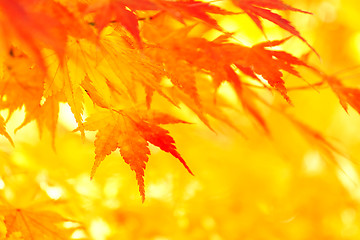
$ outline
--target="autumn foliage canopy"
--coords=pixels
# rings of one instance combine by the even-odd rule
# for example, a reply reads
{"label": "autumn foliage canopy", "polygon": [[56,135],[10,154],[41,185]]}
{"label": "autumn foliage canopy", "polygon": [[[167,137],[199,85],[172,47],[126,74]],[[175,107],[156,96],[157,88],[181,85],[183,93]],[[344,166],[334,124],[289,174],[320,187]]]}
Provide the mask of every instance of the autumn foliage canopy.
{"label": "autumn foliage canopy", "polygon": [[[145,239],[213,239],[311,239],[316,231],[295,221],[321,221],[322,212],[314,219],[312,214],[301,216],[301,210],[287,209],[292,230],[279,233],[267,224],[284,221],[253,214],[263,212],[267,214],[274,208],[266,197],[252,210],[246,209],[257,196],[248,196],[247,202],[238,199],[245,192],[223,195],[234,202],[222,202],[235,215],[223,216],[213,212],[213,217],[206,216],[204,226],[212,229],[223,218],[231,219],[215,233],[197,232],[184,222],[197,220],[177,220],[189,229],[171,237],[171,231],[136,233],[136,226],[140,228],[149,221],[156,204],[146,210],[135,210],[125,203],[119,203],[118,190],[101,198],[118,203],[106,210],[97,206],[99,198],[82,199],[93,190],[78,190],[81,181],[89,186],[98,184],[99,189],[105,188],[108,179],[117,179],[119,187],[120,178],[109,164],[100,174],[102,166],[121,159],[134,171],[142,203],[138,208],[146,207],[145,193],[152,194],[143,178],[154,154],[162,154],[163,161],[178,160],[188,174],[171,181],[184,182],[176,191],[186,193],[186,183],[204,178],[207,166],[206,154],[211,154],[212,149],[198,148],[209,153],[195,157],[182,153],[172,132],[184,142],[190,141],[186,148],[197,148],[198,141],[188,134],[201,131],[203,135],[230,136],[239,141],[256,142],[256,152],[269,151],[269,142],[273,142],[282,159],[295,169],[299,168],[298,160],[285,160],[307,154],[310,147],[313,154],[321,155],[330,172],[339,170],[344,178],[351,179],[352,175],[347,173],[346,166],[354,164],[355,160],[350,152],[307,121],[311,116],[302,116],[294,112],[301,103],[297,98],[301,92],[318,96],[321,89],[330,90],[345,111],[360,111],[360,89],[345,82],[340,75],[331,73],[321,64],[323,57],[314,44],[289,20],[291,15],[300,20],[315,18],[309,10],[281,0],[229,0],[217,1],[183,0],[0,0],[0,132],[9,143],[3,143],[2,148],[6,147],[0,169],[2,189],[0,200],[0,239],[108,239]],[[240,181],[246,181],[246,171],[260,171],[257,165],[247,168],[249,155],[242,155],[243,160],[232,162],[219,153],[217,163],[247,169],[229,172],[233,177],[231,187],[236,188]],[[36,122],[41,140],[31,147],[21,147],[23,140],[12,140],[20,135],[20,139],[34,138],[24,130]],[[254,226],[243,224],[237,213],[256,218],[269,229],[253,238]],[[287,152],[282,144],[292,138],[284,135],[287,127],[296,135],[293,146],[299,145],[296,153]],[[65,129],[61,120],[65,108],[70,109],[75,125],[73,129]],[[233,21],[245,24],[243,29],[251,29],[256,35],[241,35],[241,25],[235,30],[225,23]],[[267,165],[283,166],[284,162],[272,163],[265,155],[256,157],[263,169]],[[328,186],[344,191],[333,177],[327,176]],[[33,153],[34,160],[13,161],[17,149],[27,160]],[[189,200],[185,197],[168,200],[175,206]],[[96,214],[88,219],[82,217],[87,209],[93,209]],[[93,143],[92,151],[88,147],[85,156],[80,153],[89,141]],[[104,227],[103,218],[111,224],[102,233],[95,230]],[[159,168],[159,178],[165,180],[166,170]],[[61,189],[59,197],[51,196],[51,190]],[[116,231],[118,225],[125,226],[126,232]],[[306,193],[299,201],[311,201]],[[71,160],[63,160],[71,154],[78,156]],[[219,141],[218,148],[225,148],[226,143]],[[296,238],[294,232],[300,232],[305,236]],[[172,215],[182,216],[177,208]],[[131,190],[122,190],[121,194],[130,194]],[[290,189],[281,193],[292,196]],[[265,196],[275,197],[277,193],[272,192]],[[209,178],[216,179],[218,175],[213,173]],[[85,173],[85,180],[76,179]],[[356,214],[348,209],[347,216]],[[178,166],[167,171],[179,171]],[[292,183],[294,188],[301,177]],[[117,216],[112,215],[109,209],[113,209]],[[325,237],[319,233],[317,240]],[[203,215],[199,212],[193,219]],[[9,132],[9,123],[14,133]],[[142,219],[141,214],[150,214]],[[283,174],[277,172],[276,179]],[[360,232],[353,230],[358,237]]]}

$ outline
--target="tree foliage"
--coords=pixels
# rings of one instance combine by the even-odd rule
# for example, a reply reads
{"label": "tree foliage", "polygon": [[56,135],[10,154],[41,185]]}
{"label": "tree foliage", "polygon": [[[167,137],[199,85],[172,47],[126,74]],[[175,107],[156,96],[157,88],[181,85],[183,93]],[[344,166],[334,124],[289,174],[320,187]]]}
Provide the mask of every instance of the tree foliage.
{"label": "tree foliage", "polygon": [[[189,161],[176,146],[174,138],[169,129],[194,129],[194,125],[206,126],[209,133],[217,132],[227,126],[246,139],[252,138],[254,131],[249,132],[249,122],[258,127],[257,134],[265,136],[270,140],[283,135],[276,130],[273,114],[294,127],[315,152],[322,154],[335,166],[345,172],[342,159],[352,159],[347,151],[291,111],[295,107],[291,91],[307,91],[316,94],[320,89],[328,87],[338,99],[345,111],[349,111],[349,106],[360,113],[359,95],[360,90],[354,86],[348,86],[342,79],[340,74],[329,74],[315,63],[321,56],[316,49],[288,18],[290,12],[299,19],[313,17],[310,12],[279,0],[234,0],[230,1],[170,0],[95,0],[89,1],[43,0],[0,1],[0,37],[1,57],[0,86],[1,95],[0,106],[4,117],[0,117],[0,132],[14,147],[15,153],[18,144],[7,131],[5,127],[21,109],[24,113],[24,120],[15,127],[15,132],[36,121],[40,135],[45,138],[42,142],[51,141],[53,154],[48,149],[44,154],[54,156],[49,161],[66,161],[59,157],[58,146],[65,143],[56,136],[64,129],[58,124],[62,106],[69,106],[77,125],[66,141],[81,138],[83,142],[93,141],[95,154],[92,170],[80,160],[73,167],[87,170],[89,179],[97,178],[96,172],[102,162],[116,151],[135,174],[141,198],[145,201],[145,168],[153,152],[160,150],[178,160],[190,174],[198,174],[192,167],[197,159],[193,158]],[[81,190],[74,190],[75,173],[49,171],[57,164],[27,160],[27,165],[8,159],[2,165],[2,178],[6,188],[17,189],[19,182],[35,189],[34,197],[26,194],[27,201],[17,201],[5,194],[1,199],[0,237],[8,239],[53,239],[86,238],[92,228],[77,218],[68,219],[62,216],[78,216],[80,210],[66,203],[55,212],[57,201],[45,200],[51,189],[48,181],[60,186],[61,191],[65,191],[69,201],[82,202]],[[263,38],[247,44],[222,21],[240,18],[248,18],[247,24]],[[117,216],[112,216],[114,222],[122,222],[127,216],[136,218],[136,214],[117,212]],[[275,26],[283,34],[277,38],[268,33],[266,26]],[[300,52],[283,47],[293,41],[304,50]],[[37,198],[48,203],[43,206],[29,206]],[[206,160],[200,160],[203,169],[207,167]],[[125,206],[122,211],[138,211]],[[51,133],[51,140],[42,133]],[[9,190],[13,197],[17,190]],[[222,164],[229,164],[226,159],[222,159]],[[213,226],[210,219],[205,225]],[[262,152],[261,141],[257,149]],[[309,81],[308,76],[319,81]],[[19,174],[25,169],[27,175]],[[92,136],[88,131],[96,131]],[[301,208],[300,203],[293,208]],[[11,175],[20,176],[18,180]],[[36,180],[28,182],[33,176]],[[31,158],[30,152],[25,158]],[[229,239],[238,239],[233,235]],[[342,192],[341,188],[333,190]]]}

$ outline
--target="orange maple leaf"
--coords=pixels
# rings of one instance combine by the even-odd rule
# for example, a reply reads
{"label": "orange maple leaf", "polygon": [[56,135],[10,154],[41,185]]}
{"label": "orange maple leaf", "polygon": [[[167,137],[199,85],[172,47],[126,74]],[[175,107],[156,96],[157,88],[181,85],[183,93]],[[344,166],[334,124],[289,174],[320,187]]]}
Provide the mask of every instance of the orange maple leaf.
{"label": "orange maple leaf", "polygon": [[51,49],[57,54],[60,60],[62,60],[65,54],[66,36],[67,38],[66,30],[59,20],[49,14],[36,11],[37,8],[34,5],[34,1],[28,1],[28,0],[21,3],[18,1],[0,1],[0,25],[2,29],[1,33],[3,38],[7,41],[7,45],[10,46],[13,42],[21,44],[28,54],[34,58],[36,62],[43,71],[47,71],[41,50],[44,47]]}
{"label": "orange maple leaf", "polygon": [[223,30],[218,24],[216,20],[209,15],[209,13],[224,15],[235,14],[225,10],[219,7],[212,5],[209,3],[200,1],[192,0],[170,1],[164,1],[154,0],[154,2],[158,3],[161,9],[169,14],[180,22],[185,24],[185,18],[196,18],[201,20],[210,26],[221,31]]}
{"label": "orange maple leaf", "polygon": [[9,115],[12,115],[13,112],[25,106],[26,114],[29,115],[40,103],[43,91],[43,84],[40,80],[43,76],[43,74],[39,67],[32,67],[33,63],[28,57],[14,48],[12,48],[10,54],[6,59],[5,65],[6,67],[3,75],[0,81],[1,86],[0,93],[3,97],[0,101],[0,109],[9,109]]}
{"label": "orange maple leaf", "polygon": [[[212,77],[215,88],[218,88],[222,82],[227,81],[231,83],[235,89],[240,87],[241,84],[234,71],[232,66],[234,65],[242,72],[260,81],[257,75],[260,75],[290,103],[290,99],[287,95],[282,71],[286,71],[300,78],[299,73],[295,70],[294,66],[302,66],[309,67],[303,61],[284,51],[275,50],[271,50],[272,47],[279,46],[290,38],[286,38],[281,40],[263,42],[255,45],[250,48],[239,44],[230,43],[228,36],[224,35],[212,41],[201,38],[187,37],[188,29],[182,29],[175,35],[171,35],[167,37],[166,41],[162,42],[166,47],[166,51],[171,48],[171,58],[175,59],[180,62],[185,60],[188,65],[192,67],[196,67],[198,71],[202,71],[206,70]],[[197,90],[189,87],[185,88],[177,82],[173,81],[174,85],[178,86],[185,92],[196,99]],[[170,64],[176,60],[168,60],[169,56],[164,53],[163,55],[156,55],[158,59],[163,61],[167,64]],[[192,78],[187,77],[188,81],[195,82]],[[195,86],[194,82],[191,86]],[[181,66],[185,64],[181,63]]]}
{"label": "orange maple leaf", "polygon": [[140,35],[137,11],[154,10],[167,13],[180,22],[185,24],[185,19],[198,18],[210,26],[220,30],[222,29],[214,18],[210,17],[209,13],[221,14],[223,15],[232,13],[221,8],[204,2],[192,0],[182,1],[151,0],[127,1],[117,0],[102,0],[89,5],[85,12],[86,13],[94,13],[94,23],[99,32],[110,23],[120,23],[134,38],[142,46]]}
{"label": "orange maple leaf", "polygon": [[85,130],[98,131],[96,135],[96,139],[94,143],[95,147],[95,161],[91,173],[92,179],[100,163],[104,160],[107,155],[111,154],[115,150],[120,149],[120,153],[125,161],[135,173],[139,188],[139,191],[143,201],[145,200],[144,177],[144,172],[150,151],[148,145],[150,143],[158,147],[162,150],[171,154],[182,163],[189,173],[193,174],[184,160],[177,151],[174,139],[170,136],[168,131],[159,126],[159,124],[178,123],[184,122],[164,114],[151,113],[149,114],[138,115],[133,112],[120,111],[116,110],[104,110],[88,117],[84,124]]}
{"label": "orange maple leaf", "polygon": [[62,223],[69,221],[58,214],[54,212],[48,211],[38,211],[30,209],[22,209],[16,208],[9,206],[0,206],[0,215],[4,217],[4,222],[7,230],[6,237],[9,237],[16,233],[19,233],[23,239],[35,240],[39,239],[50,240],[65,240],[70,239],[72,231],[71,229],[66,229],[61,226]]}
{"label": "orange maple leaf", "polygon": [[344,86],[339,79],[335,76],[328,76],[324,75],[324,80],[328,83],[335,94],[336,94],[339,99],[341,105],[344,109],[347,113],[348,111],[348,104],[352,107],[360,114],[360,89],[348,87]]}
{"label": "orange maple leaf", "polygon": [[272,22],[300,39],[304,42],[318,55],[314,48],[301,36],[299,32],[295,27],[291,25],[290,21],[271,11],[274,10],[283,10],[294,11],[308,14],[312,14],[310,12],[304,11],[290,6],[286,4],[281,0],[232,0],[233,3],[244,11],[255,23],[260,30],[264,33],[264,30],[260,18],[266,19]]}
{"label": "orange maple leaf", "polygon": [[252,68],[254,73],[261,75],[265,79],[267,80],[270,85],[280,92],[283,97],[291,104],[291,99],[287,96],[287,91],[285,87],[285,83],[283,79],[283,73],[279,70],[283,70],[288,72],[295,76],[300,77],[299,73],[295,70],[293,66],[297,65],[304,66],[308,66],[304,62],[288,53],[284,51],[278,51],[266,49],[282,44],[290,38],[285,38],[285,39],[257,44],[250,48],[245,50],[244,53],[246,57],[241,61],[236,64],[248,69]]}
{"label": "orange maple leaf", "polygon": [[141,43],[137,15],[130,9],[121,1],[98,1],[88,7],[86,11],[88,13],[93,13],[95,14],[94,18],[95,26],[100,33],[110,22],[118,22],[130,33],[131,33],[138,43]]}

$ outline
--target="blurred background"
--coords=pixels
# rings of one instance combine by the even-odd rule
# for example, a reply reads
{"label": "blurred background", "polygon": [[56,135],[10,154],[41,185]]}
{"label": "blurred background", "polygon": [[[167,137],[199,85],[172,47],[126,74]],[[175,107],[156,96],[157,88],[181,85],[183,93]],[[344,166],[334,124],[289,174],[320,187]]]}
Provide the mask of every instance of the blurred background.
{"label": "blurred background", "polygon": [[[276,112],[264,112],[272,134],[268,137],[252,122],[237,113],[229,113],[231,118],[242,123],[246,137],[218,122],[212,122],[215,132],[208,129],[185,106],[180,110],[173,108],[167,110],[195,124],[166,126],[176,141],[177,148],[196,176],[192,176],[170,155],[151,145],[151,156],[145,173],[146,195],[145,203],[141,203],[134,173],[122,159],[118,151],[108,156],[98,169],[95,177],[91,182],[89,176],[94,158],[93,133],[88,133],[85,141],[72,132],[76,125],[69,107],[65,104],[60,107],[60,116],[56,139],[56,149],[52,148],[50,133],[46,132],[39,138],[36,123],[31,123],[13,135],[13,130],[22,123],[24,112],[17,111],[6,126],[16,145],[13,149],[5,138],[0,138],[0,144],[2,159],[0,185],[1,196],[16,206],[26,206],[30,203],[42,202],[44,208],[55,209],[64,216],[84,224],[72,234],[72,239],[149,239],[153,240],[184,239],[234,240],[287,239],[301,240],[310,239],[360,239],[360,192],[359,179],[360,147],[360,115],[350,107],[348,114],[342,109],[338,99],[327,87],[296,89],[297,86],[307,86],[305,81],[288,76],[286,85],[295,89],[288,92],[294,106],[286,106],[286,111],[320,132],[347,156],[335,155],[335,161],[329,160],[324,154],[303,138],[301,131]],[[290,5],[310,12],[314,15],[289,12],[283,13],[319,53],[320,59],[313,53],[308,55],[309,62],[329,74],[337,74],[346,86],[360,87],[360,45],[360,6],[356,0],[285,0]],[[219,17],[220,24],[228,30],[236,32],[235,37],[244,44],[250,46],[266,39],[261,32],[244,13],[237,16]],[[309,53],[309,48],[297,38],[291,38],[282,48],[298,57]],[[264,21],[265,31],[270,40],[281,39],[290,35],[274,24]],[[302,76],[308,83],[318,83],[321,79],[305,69],[299,70]],[[220,92],[225,98],[236,103],[231,88],[222,85]],[[270,95],[273,101],[284,101]],[[0,112],[5,118],[7,112]]]}

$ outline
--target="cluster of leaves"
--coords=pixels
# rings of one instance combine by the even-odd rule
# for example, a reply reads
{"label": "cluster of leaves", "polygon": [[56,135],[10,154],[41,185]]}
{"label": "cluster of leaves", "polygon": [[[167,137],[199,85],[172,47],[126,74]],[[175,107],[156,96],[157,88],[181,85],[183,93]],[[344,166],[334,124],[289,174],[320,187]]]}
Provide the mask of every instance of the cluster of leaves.
{"label": "cluster of leaves", "polygon": [[[215,97],[218,87],[225,81],[233,86],[245,110],[268,132],[266,121],[256,108],[255,101],[265,102],[263,98],[244,84],[243,76],[253,79],[266,89],[272,88],[280,93],[287,102],[291,104],[283,77],[284,71],[300,78],[296,66],[308,67],[320,75],[324,75],[318,70],[307,65],[304,61],[284,51],[271,49],[284,43],[287,39],[264,42],[248,47],[234,41],[231,33],[226,32],[210,14],[229,15],[244,12],[254,21],[260,30],[264,31],[262,24],[263,19],[273,22],[310,46],[290,22],[273,11],[284,10],[307,13],[279,1],[249,1],[237,0],[231,1],[240,12],[229,11],[209,3],[192,0],[183,1],[151,0],[131,1],[115,0],[69,3],[65,1],[1,1],[1,16],[3,55],[1,83],[2,94],[1,109],[8,109],[10,113],[25,106],[26,118],[18,129],[35,119],[38,123],[40,130],[45,126],[55,135],[60,102],[68,102],[83,137],[85,130],[96,131],[95,150],[96,155],[91,177],[103,159],[118,148],[125,161],[135,171],[141,194],[144,199],[144,169],[150,153],[148,146],[149,142],[178,158],[190,173],[190,169],[177,151],[173,139],[161,125],[185,122],[167,114],[158,112],[151,107],[153,95],[158,94],[176,106],[183,102],[210,128],[209,115],[235,128],[234,123],[230,121],[222,111],[221,105],[208,100],[210,95]],[[356,94],[358,90],[345,87],[333,77],[324,77],[339,97],[342,105],[346,108],[347,103],[358,109]],[[190,36],[195,24],[202,24],[219,32],[219,38],[209,40],[201,36]],[[82,117],[85,92],[96,106],[96,111],[84,122]],[[183,25],[167,24],[169,16]],[[4,122],[2,118],[2,134],[11,140],[4,127]],[[167,78],[172,82],[169,86],[162,84]]]}
{"label": "cluster of leaves", "polygon": [[[335,76],[329,76],[311,66],[303,59],[281,50],[276,50],[289,39],[269,40],[250,46],[243,45],[221,26],[215,16],[229,16],[246,13],[264,35],[263,21],[270,21],[308,45],[311,51],[316,52],[291,23],[280,15],[279,11],[294,11],[304,15],[309,13],[286,4],[280,0],[231,0],[232,9],[221,8],[223,1],[212,3],[195,0],[172,1],[168,0],[95,0],[86,2],[61,0],[16,0],[12,1],[0,1],[0,29],[1,57],[0,86],[1,92],[0,109],[9,111],[8,119],[15,110],[25,108],[26,117],[17,130],[35,120],[41,133],[44,126],[51,131],[54,143],[59,112],[59,103],[64,102],[69,105],[78,125],[76,129],[84,137],[86,131],[97,131],[95,139],[95,161],[91,174],[91,179],[100,163],[109,155],[118,149],[125,162],[135,171],[141,197],[145,200],[144,171],[150,154],[149,143],[177,158],[192,175],[191,171],[176,148],[175,142],[163,125],[167,124],[188,123],[168,113],[159,111],[153,101],[158,98],[177,107],[185,106],[193,111],[204,124],[212,129],[209,118],[213,118],[241,132],[241,126],[227,117],[225,109],[237,107],[228,105],[216,91],[226,82],[232,86],[244,111],[262,127],[265,133],[270,134],[266,119],[259,108],[260,104],[289,118],[310,140],[330,157],[341,152],[318,132],[283,112],[278,106],[270,104],[256,89],[278,92],[288,104],[292,103],[285,85],[284,71],[301,79],[297,67],[307,68],[322,79],[319,85],[328,84],[340,100],[341,105],[346,109],[348,104],[360,113],[359,90],[347,87]],[[4,212],[6,226],[16,226],[21,219],[32,218],[33,212],[8,208]],[[89,117],[84,120],[84,103],[88,98],[95,104]],[[13,143],[5,128],[6,120],[0,117],[0,133]],[[211,39],[206,38],[204,32],[216,31],[218,37]],[[38,217],[47,219],[48,213],[38,213]],[[205,29],[200,33],[195,31],[198,27]],[[56,217],[52,220],[65,221]],[[21,228],[13,230],[22,232]]]}

